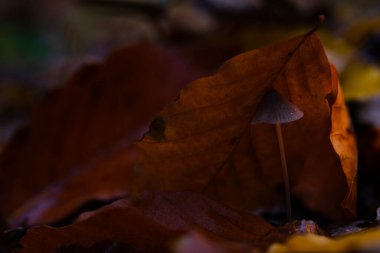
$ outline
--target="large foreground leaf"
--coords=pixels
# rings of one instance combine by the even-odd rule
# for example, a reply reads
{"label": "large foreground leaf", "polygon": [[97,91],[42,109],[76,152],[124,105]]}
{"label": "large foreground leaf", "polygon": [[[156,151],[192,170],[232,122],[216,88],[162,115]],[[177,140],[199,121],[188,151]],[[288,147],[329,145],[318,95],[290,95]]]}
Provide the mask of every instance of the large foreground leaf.
{"label": "large foreground leaf", "polygon": [[356,167],[356,158],[355,141],[350,129],[349,118],[342,98],[336,72],[332,71],[321,44],[316,34],[309,34],[243,54],[226,62],[216,75],[194,81],[182,90],[178,101],[166,107],[151,125],[150,131],[138,145],[136,172],[134,191],[138,192],[147,189],[176,190],[192,190],[201,191],[230,205],[241,207],[255,207],[272,205],[279,198],[276,189],[281,191],[283,183],[279,150],[274,125],[263,124],[251,126],[250,122],[262,97],[270,90],[274,89],[304,112],[304,117],[298,121],[282,125],[293,197],[299,198],[311,209],[339,221],[352,219],[355,215]]}

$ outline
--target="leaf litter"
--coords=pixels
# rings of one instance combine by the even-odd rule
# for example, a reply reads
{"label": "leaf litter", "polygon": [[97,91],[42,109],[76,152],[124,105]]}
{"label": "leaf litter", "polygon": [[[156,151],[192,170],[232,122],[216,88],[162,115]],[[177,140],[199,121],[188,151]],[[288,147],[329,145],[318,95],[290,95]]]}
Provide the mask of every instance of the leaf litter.
{"label": "leaf litter", "polygon": [[[106,157],[106,162],[98,162],[88,171],[103,171],[122,159],[127,158],[117,166],[117,171],[124,167],[126,174],[125,189],[132,192],[135,197],[126,198],[89,213],[85,213],[68,226],[55,228],[44,225],[31,227],[20,242],[21,247],[13,252],[69,252],[74,249],[83,252],[94,252],[101,249],[113,252],[131,251],[146,252],[166,252],[174,250],[186,252],[178,238],[187,234],[194,243],[189,245],[196,247],[205,242],[210,252],[244,252],[248,249],[263,251],[273,242],[284,242],[291,234],[302,233],[323,234],[313,222],[298,221],[276,228],[261,218],[248,212],[253,207],[269,207],[283,201],[280,193],[284,183],[281,175],[279,154],[274,128],[265,124],[251,125],[250,121],[264,95],[273,88],[304,113],[304,118],[283,126],[286,153],[289,158],[290,182],[292,198],[300,199],[311,211],[320,213],[336,222],[349,221],[355,217],[356,187],[356,148],[349,117],[343,98],[336,72],[327,60],[320,42],[315,32],[302,36],[239,55],[227,61],[215,75],[199,79],[184,87],[177,101],[166,106],[154,121],[145,137],[134,147],[134,141],[129,142],[112,156]],[[14,224],[25,222],[34,205],[41,205],[51,190],[45,188],[45,192],[27,204],[32,207],[18,210],[15,217],[27,216]],[[49,175],[41,185],[28,194],[23,193],[16,204],[3,210],[8,220],[15,207],[45,187],[51,179]],[[70,212],[84,200],[80,200],[61,214],[44,217],[45,213],[32,223],[49,224]],[[83,181],[72,185],[86,184],[86,173],[82,175]],[[28,134],[38,134],[37,130],[23,130]],[[111,170],[112,181],[125,175],[114,175]],[[97,86],[95,81],[88,86],[91,91]],[[63,188],[70,186],[70,180],[62,184]],[[10,198],[2,188],[2,197]],[[19,144],[14,143],[9,147],[16,149]],[[170,99],[163,99],[162,105],[167,104]],[[136,162],[130,152],[136,152]],[[57,199],[54,195],[47,198]],[[142,129],[135,126],[130,129]],[[153,191],[139,194],[147,190]],[[19,134],[18,138],[26,137]]]}

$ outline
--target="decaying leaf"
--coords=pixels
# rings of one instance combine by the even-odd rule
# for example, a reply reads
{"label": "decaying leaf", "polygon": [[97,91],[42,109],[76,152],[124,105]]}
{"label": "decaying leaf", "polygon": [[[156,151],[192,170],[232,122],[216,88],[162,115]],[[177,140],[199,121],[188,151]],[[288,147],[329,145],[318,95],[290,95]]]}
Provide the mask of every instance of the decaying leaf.
{"label": "decaying leaf", "polygon": [[14,252],[28,253],[37,252],[53,252],[58,249],[90,248],[99,243],[105,246],[115,244],[121,247],[129,246],[132,252],[167,252],[172,241],[190,230],[196,230],[219,239],[250,243],[254,243],[274,228],[262,219],[256,216],[229,208],[223,206],[198,194],[189,192],[152,192],[143,194],[132,200],[124,199],[90,213],[83,215],[79,221],[66,227],[54,228],[46,226],[34,227],[28,230],[27,234],[21,241],[22,248]]}
{"label": "decaying leaf", "polygon": [[147,131],[149,124],[163,106],[177,97],[181,87],[193,79],[206,74],[237,51],[235,46],[227,45],[211,46],[207,44],[198,44],[193,47],[171,49],[146,45],[133,45],[115,51],[101,64],[84,67],[69,80],[64,87],[48,95],[32,116],[29,125],[17,135],[6,149],[1,163],[0,194],[1,210],[10,225],[53,223],[59,221],[79,208],[86,203],[93,200],[110,200],[126,196],[134,160],[134,149],[131,145],[142,137],[143,133]]}
{"label": "decaying leaf", "polygon": [[[349,118],[343,103],[336,72],[332,71],[321,44],[316,34],[312,33],[239,55],[226,62],[214,76],[199,79],[182,89],[179,100],[165,108],[151,125],[151,129],[138,145],[134,191],[139,192],[148,189],[173,190],[190,190],[201,191],[229,205],[237,207],[254,207],[271,205],[279,198],[275,189],[282,188],[282,179],[280,157],[274,127],[266,124],[250,126],[250,122],[258,104],[266,92],[273,89],[293,103],[304,113],[304,117],[297,121],[282,125],[293,197],[299,198],[311,209],[337,221],[351,220],[355,214],[356,151],[354,147],[354,137],[348,128]],[[340,139],[351,145],[346,146],[339,143]]]}
{"label": "decaying leaf", "polygon": [[[33,226],[20,241],[22,247],[15,252],[126,251],[139,252],[167,252],[177,239],[177,252],[192,250],[183,244],[186,238],[193,241],[198,250],[214,252],[242,252],[248,250],[263,250],[274,241],[278,242],[295,233],[320,233],[314,222],[302,220],[276,229],[259,217],[238,209],[270,206],[282,199],[283,182],[279,149],[274,126],[269,124],[252,125],[251,121],[265,95],[274,91],[296,106],[305,115],[300,120],[281,124],[293,198],[298,198],[313,211],[319,212],[336,221],[346,221],[354,218],[356,195],[356,149],[350,121],[335,68],[330,65],[316,33],[308,34],[237,56],[226,62],[215,75],[196,80],[183,88],[178,99],[162,110],[158,117],[151,121],[163,106],[176,98],[179,91],[188,81],[201,73],[198,69],[187,69],[193,59],[184,64],[175,52],[142,45],[124,49],[108,58],[103,64],[88,66],[74,76],[67,86],[49,96],[33,116],[29,127],[19,134],[6,150],[2,162],[0,200],[8,204],[1,208],[9,224],[53,224],[93,199],[110,200],[126,196],[131,191],[136,197],[118,201],[92,212],[82,214],[74,223],[63,227]],[[135,148],[134,144],[146,130],[150,121],[150,130]],[[18,171],[23,173],[20,179],[14,176]],[[156,190],[136,195],[148,189]]]}
{"label": "decaying leaf", "polygon": [[135,158],[135,151],[134,146],[119,149],[103,158],[97,159],[87,163],[83,168],[79,168],[75,173],[71,173],[58,183],[49,186],[36,196],[28,201],[20,208],[15,211],[8,218],[8,224],[12,227],[22,224],[28,224],[32,225],[39,224],[52,224],[56,223],[80,210],[81,206],[92,200],[96,200],[108,202],[127,195],[127,188],[128,182],[132,177],[132,170]]}
{"label": "decaying leaf", "polygon": [[[180,88],[192,78],[185,66],[171,51],[146,45],[137,45],[122,49],[113,53],[102,64],[85,67],[70,79],[67,85],[47,97],[32,116],[28,127],[19,132],[5,151],[1,164],[0,191],[2,203],[8,203],[1,206],[2,211],[7,217],[27,200],[51,184],[75,170],[75,167],[83,165],[95,157],[110,152],[117,146],[130,144],[139,139],[146,130],[149,123],[156,114],[167,102],[176,97]],[[102,193],[94,191],[93,196]],[[124,189],[117,189],[118,193]]]}
{"label": "decaying leaf", "polygon": [[342,169],[347,181],[348,191],[344,199],[341,203],[341,206],[347,210],[356,211],[357,185],[357,150],[355,138],[354,138],[352,125],[350,118],[341,89],[338,78],[338,74],[334,67],[331,68],[333,85],[336,85],[337,89],[337,96],[331,111],[331,126],[330,139],[335,151],[339,157]]}

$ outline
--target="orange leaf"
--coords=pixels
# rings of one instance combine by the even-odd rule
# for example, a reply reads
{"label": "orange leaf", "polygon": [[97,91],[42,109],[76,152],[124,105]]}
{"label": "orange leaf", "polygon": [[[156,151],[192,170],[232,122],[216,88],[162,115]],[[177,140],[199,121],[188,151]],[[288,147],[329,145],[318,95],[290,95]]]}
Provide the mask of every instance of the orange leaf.
{"label": "orange leaf", "polygon": [[[331,72],[330,65],[316,34],[312,33],[239,55],[226,62],[214,76],[196,80],[182,90],[178,101],[166,107],[151,125],[151,129],[138,145],[134,191],[138,192],[146,189],[179,190],[191,190],[202,191],[224,203],[238,207],[254,207],[271,205],[279,198],[275,189],[283,185],[280,156],[274,125],[263,124],[250,126],[250,122],[262,97],[270,90],[274,89],[294,104],[304,113],[304,117],[297,121],[282,125],[291,186],[292,196],[300,199],[310,208],[335,220],[340,221],[352,219],[355,214],[355,202],[356,154],[353,136],[346,128],[349,121],[347,112],[338,93],[336,72]],[[339,143],[341,138],[349,144]],[[346,124],[340,127],[340,121]]]}

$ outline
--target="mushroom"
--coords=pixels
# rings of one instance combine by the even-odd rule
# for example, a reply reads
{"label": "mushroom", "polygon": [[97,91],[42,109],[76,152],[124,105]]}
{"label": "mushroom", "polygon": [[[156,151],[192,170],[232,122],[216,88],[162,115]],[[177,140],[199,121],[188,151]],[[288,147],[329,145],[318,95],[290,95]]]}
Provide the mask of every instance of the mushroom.
{"label": "mushroom", "polygon": [[275,90],[271,90],[265,94],[259,103],[256,111],[251,121],[251,124],[255,124],[264,123],[271,124],[275,125],[276,134],[280,153],[283,177],[285,188],[285,196],[286,208],[287,220],[290,221],[291,217],[290,185],[286,160],[283,136],[282,135],[281,124],[292,122],[297,120],[303,117],[303,112],[297,108],[294,104],[291,103],[282,96]]}

